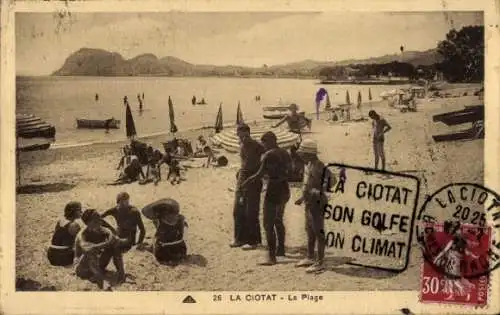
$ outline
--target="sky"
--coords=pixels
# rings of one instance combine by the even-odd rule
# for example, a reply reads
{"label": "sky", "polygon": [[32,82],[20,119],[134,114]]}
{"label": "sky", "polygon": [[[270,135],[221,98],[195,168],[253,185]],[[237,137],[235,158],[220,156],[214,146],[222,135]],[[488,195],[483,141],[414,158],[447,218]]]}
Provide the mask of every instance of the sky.
{"label": "sky", "polygon": [[282,64],[310,59],[320,61],[339,61],[353,58],[358,59],[398,53],[401,45],[408,51],[434,48],[450,29],[471,25],[483,25],[483,13],[473,12],[404,12],[400,13],[372,12],[295,12],[291,13],[267,12],[212,13],[180,12],[164,12],[160,13],[74,13],[69,17],[61,19],[52,13],[16,13],[16,74],[21,75],[47,75],[60,68],[68,56],[82,47],[103,49],[119,53],[126,59],[145,53],[152,53],[159,57],[172,56],[197,64],[257,66]]}

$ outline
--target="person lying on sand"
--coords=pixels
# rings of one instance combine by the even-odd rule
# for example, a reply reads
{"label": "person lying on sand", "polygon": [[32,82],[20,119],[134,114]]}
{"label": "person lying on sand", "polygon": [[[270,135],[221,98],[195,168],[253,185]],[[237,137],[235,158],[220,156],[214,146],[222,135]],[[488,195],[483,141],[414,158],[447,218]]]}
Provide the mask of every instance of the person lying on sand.
{"label": "person lying on sand", "polygon": [[[305,202],[306,229],[308,241],[307,257],[299,262],[296,267],[307,267],[306,273],[316,273],[324,270],[324,259],[325,243],[323,210],[328,201],[325,193],[329,182],[331,186],[335,179],[329,171],[325,176],[330,176],[330,180],[323,180],[324,176],[325,165],[318,157],[317,141],[306,139],[301,143],[297,152],[306,164],[302,196],[294,204],[299,205]],[[316,243],[318,252],[317,260],[314,262],[314,254]]]}
{"label": "person lying on sand", "polygon": [[76,221],[81,217],[82,211],[81,203],[77,202],[70,202],[65,206],[64,213],[64,218],[61,218],[57,223],[52,237],[51,244],[48,249],[47,253],[47,257],[51,265],[56,266],[72,266],[74,259],[74,245],[76,236],[81,229],[80,224]]}
{"label": "person lying on sand", "polygon": [[282,119],[279,122],[272,126],[272,128],[276,128],[285,122],[287,122],[290,133],[291,132],[299,134],[301,133],[304,123],[304,121],[309,130],[311,129],[311,120],[306,117],[302,114],[297,113],[299,107],[295,104],[291,104],[289,108],[290,109],[290,113]]}
{"label": "person lying on sand", "polygon": [[77,276],[83,279],[89,279],[96,282],[100,289],[111,290],[111,285],[105,279],[105,270],[102,266],[101,260],[104,254],[106,256],[111,251],[114,264],[120,276],[123,280],[125,274],[121,250],[116,250],[117,245],[120,245],[121,240],[115,236],[111,230],[102,226],[103,219],[95,209],[88,209],[82,214],[82,219],[87,226],[78,233],[75,242],[75,254],[77,258],[75,265],[75,271]]}
{"label": "person lying on sand", "polygon": [[142,211],[144,215],[152,220],[156,228],[155,239],[153,247],[153,252],[157,261],[163,264],[168,264],[173,265],[177,264],[186,258],[187,252],[187,247],[184,240],[185,230],[188,226],[183,215],[180,214],[180,207],[177,201],[173,199],[167,198],[146,206]]}

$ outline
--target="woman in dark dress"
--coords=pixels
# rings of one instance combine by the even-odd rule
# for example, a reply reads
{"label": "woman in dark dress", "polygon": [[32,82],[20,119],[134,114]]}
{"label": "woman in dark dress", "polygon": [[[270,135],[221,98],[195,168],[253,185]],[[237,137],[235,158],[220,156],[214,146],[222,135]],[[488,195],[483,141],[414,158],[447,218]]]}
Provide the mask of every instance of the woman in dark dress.
{"label": "woman in dark dress", "polygon": [[47,256],[51,265],[58,266],[69,266],[73,264],[74,256],[74,245],[76,236],[82,227],[75,221],[80,218],[82,213],[82,208],[80,202],[70,202],[65,206],[64,213],[64,218],[61,218],[56,224],[54,232],[51,240],[51,244],[47,251]]}
{"label": "woman in dark dress", "polygon": [[145,207],[142,211],[145,217],[152,219],[154,224],[156,227],[155,239],[153,248],[153,252],[157,261],[163,264],[177,264],[187,257],[187,247],[184,239],[185,233],[184,229],[188,226],[183,215],[180,214],[180,208],[178,202],[172,199],[168,198],[156,202]]}

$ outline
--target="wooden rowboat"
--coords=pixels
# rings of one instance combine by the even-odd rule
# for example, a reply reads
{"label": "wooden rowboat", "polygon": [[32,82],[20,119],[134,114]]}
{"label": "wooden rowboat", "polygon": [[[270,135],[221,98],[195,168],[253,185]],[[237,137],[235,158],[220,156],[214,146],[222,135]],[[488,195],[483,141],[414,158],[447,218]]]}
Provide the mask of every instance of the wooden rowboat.
{"label": "wooden rowboat", "polygon": [[[98,120],[80,119],[76,119],[77,125],[78,128],[97,129],[104,129],[106,128],[106,124],[108,120]],[[108,128],[111,129],[119,129],[120,127],[120,120],[112,119],[109,122]]]}

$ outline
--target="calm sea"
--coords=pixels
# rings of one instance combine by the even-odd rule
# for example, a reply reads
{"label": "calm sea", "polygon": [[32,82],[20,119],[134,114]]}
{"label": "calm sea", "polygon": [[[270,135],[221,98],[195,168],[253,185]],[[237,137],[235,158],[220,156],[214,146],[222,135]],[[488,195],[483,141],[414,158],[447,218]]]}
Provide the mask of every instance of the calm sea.
{"label": "calm sea", "polygon": [[[17,82],[17,112],[33,114],[56,126],[56,146],[64,146],[97,142],[119,141],[126,138],[125,133],[123,97],[127,95],[132,108],[138,136],[145,136],[169,132],[168,109],[168,96],[173,99],[176,123],[180,131],[214,124],[219,104],[222,102],[224,123],[235,122],[237,105],[240,101],[245,121],[262,120],[262,107],[296,102],[305,112],[313,112],[315,108],[314,100],[316,91],[322,86],[311,80],[279,79],[196,78],[114,77],[18,77]],[[393,86],[325,85],[330,95],[332,104],[345,103],[346,91],[350,92],[350,101],[356,102],[359,90],[364,101],[368,101],[368,89],[371,88],[373,100],[379,100],[380,92],[397,87]],[[76,118],[97,119],[106,119],[113,117],[122,121],[121,128],[105,134],[103,130],[76,129]],[[137,94],[144,94],[144,112],[139,116]],[[199,101],[203,97],[208,104],[203,106],[191,106],[191,100],[194,94]],[[254,100],[258,94],[261,98],[260,103]],[[95,101],[95,93],[99,94],[99,101]]]}

